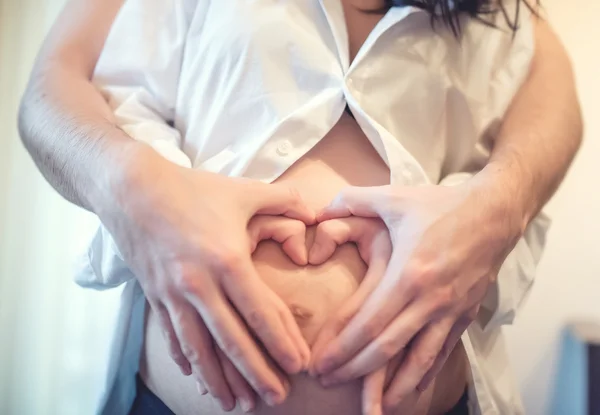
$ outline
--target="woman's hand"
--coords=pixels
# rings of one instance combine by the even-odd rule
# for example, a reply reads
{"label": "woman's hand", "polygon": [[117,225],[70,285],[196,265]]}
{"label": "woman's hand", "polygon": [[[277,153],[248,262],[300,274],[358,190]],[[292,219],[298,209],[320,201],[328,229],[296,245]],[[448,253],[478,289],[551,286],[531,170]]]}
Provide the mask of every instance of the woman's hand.
{"label": "woman's hand", "polygon": [[389,230],[393,246],[391,258],[385,271],[372,278],[378,281],[375,287],[363,297],[356,313],[338,322],[338,333],[323,346],[313,350],[312,372],[320,375],[323,385],[331,385],[362,376],[380,369],[394,356],[403,351],[405,355],[385,395],[385,400],[391,406],[398,404],[417,391],[423,391],[440,370],[446,359],[463,332],[474,319],[488,287],[495,279],[501,264],[520,236],[521,224],[508,215],[510,202],[502,206],[497,195],[481,189],[471,182],[453,187],[432,186],[422,187],[387,186],[370,188],[347,188],[317,218],[324,224],[331,219],[350,216],[381,217]]}
{"label": "woman's hand", "polygon": [[[248,231],[251,253],[253,253],[260,242],[266,240],[271,239],[281,244],[284,251],[298,266],[306,265],[307,261],[306,236],[306,226],[304,222],[281,216],[259,215],[252,218],[248,226]],[[256,403],[255,394],[251,387],[228,357],[217,347],[216,352],[219,362],[212,362],[220,364],[226,381],[232,394],[245,412],[248,412],[255,408]],[[206,386],[198,380],[198,390],[203,395],[208,393]],[[289,392],[287,382],[283,380],[286,385],[286,392]],[[269,358],[269,364],[274,364]],[[208,364],[208,362],[201,362],[201,364]]]}
{"label": "woman's hand", "polygon": [[276,364],[290,374],[298,372],[307,366],[310,352],[289,309],[258,277],[251,260],[252,245],[246,231],[249,220],[256,214],[283,215],[310,223],[314,223],[314,213],[307,208],[296,193],[288,187],[243,179],[234,179],[200,171],[182,168],[166,161],[151,150],[137,150],[128,169],[114,185],[115,202],[105,203],[109,208],[96,212],[115,240],[124,258],[138,279],[152,308],[159,318],[172,357],[186,376],[192,373],[227,410],[235,407],[235,401],[227,384],[215,349],[220,348],[247,382],[271,406],[284,400],[286,393],[282,376],[259,349],[251,335],[256,335]]}

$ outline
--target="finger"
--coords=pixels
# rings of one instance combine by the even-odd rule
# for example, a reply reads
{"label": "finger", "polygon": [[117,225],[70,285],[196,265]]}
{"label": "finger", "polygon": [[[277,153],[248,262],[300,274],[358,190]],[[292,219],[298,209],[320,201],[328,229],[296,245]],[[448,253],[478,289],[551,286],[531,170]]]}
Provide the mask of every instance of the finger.
{"label": "finger", "polygon": [[400,403],[411,394],[415,392],[417,387],[425,375],[432,367],[436,358],[440,354],[442,347],[448,336],[454,322],[454,318],[447,318],[437,322],[430,323],[415,339],[411,344],[405,359],[395,375],[393,380],[385,394],[384,401],[391,405]]}
{"label": "finger", "polygon": [[351,230],[351,222],[348,220],[334,220],[322,223],[317,226],[313,243],[308,255],[308,260],[311,265],[319,265],[325,262],[332,256],[338,246],[348,242]]}
{"label": "finger", "polygon": [[202,395],[204,395],[208,394],[208,390],[206,388],[204,384],[201,380],[196,380],[196,384],[198,392]]}
{"label": "finger", "polygon": [[208,391],[220,404],[223,410],[229,411],[235,407],[235,401],[227,383],[218,358],[214,348],[211,336],[202,320],[194,309],[186,303],[168,305],[169,314],[181,346],[182,351],[189,362],[195,375],[204,385]]}
{"label": "finger", "polygon": [[255,395],[251,387],[223,352],[218,348],[215,349],[217,354],[226,379],[231,390],[234,396],[238,402],[242,410],[247,413],[254,409],[255,405]]}
{"label": "finger", "polygon": [[430,322],[432,311],[435,305],[428,301],[412,302],[406,309],[402,310],[380,334],[372,340],[345,363],[321,378],[322,386],[332,386],[364,375],[376,369],[388,361],[405,348],[414,337]]}
{"label": "finger", "polygon": [[363,381],[362,400],[362,415],[382,415],[382,404],[384,389],[384,385],[386,376],[387,366],[385,366],[366,376]]}
{"label": "finger", "polygon": [[[240,263],[238,269],[233,271],[231,277],[224,280],[224,288],[227,296],[244,319],[249,328],[260,340],[272,358],[289,374],[294,374],[303,369],[303,358],[300,350],[293,340],[288,333],[287,328],[290,324],[296,324],[288,307],[281,309],[273,299],[278,298],[272,291],[258,276],[251,261]],[[284,323],[283,315],[290,320]],[[303,339],[302,343],[306,344]]]}
{"label": "finger", "polygon": [[178,338],[171,322],[167,308],[163,304],[159,304],[152,307],[158,318],[169,353],[170,356],[177,365],[184,376],[188,376],[192,374],[192,369],[190,363],[182,352]]}
{"label": "finger", "polygon": [[418,406],[419,401],[421,397],[421,393],[415,390],[403,399],[400,401],[393,401],[388,398],[385,393],[382,401],[383,413],[385,415],[410,415],[415,414]]}
{"label": "finger", "polygon": [[390,385],[393,380],[395,374],[402,363],[404,359],[405,354],[405,350],[401,350],[398,354],[391,359],[387,364],[387,368],[384,387],[384,391],[388,389]]}
{"label": "finger", "polygon": [[[384,396],[382,400],[383,415],[399,415],[397,414],[407,415],[412,414],[416,407],[420,397],[418,392],[416,392],[410,395],[401,402],[393,402],[388,399],[386,402],[385,398],[386,392],[384,392]],[[401,350],[393,359],[391,359],[387,366],[388,368],[385,379],[384,391],[388,390],[395,376],[395,375],[402,363],[406,354],[405,350]]]}
{"label": "finger", "polygon": [[257,214],[282,215],[286,217],[303,221],[305,224],[310,225],[315,223],[315,212],[307,206],[296,189],[282,184],[275,184],[255,183],[250,190],[245,183],[243,192],[252,192],[252,197],[248,199],[248,208],[251,217]]}
{"label": "finger", "polygon": [[[383,277],[356,313],[335,339],[331,341],[319,355],[314,357],[315,362],[314,366],[317,373],[326,374],[348,362],[355,354],[375,340],[412,298],[414,294],[408,285],[402,281],[398,282],[400,273],[407,254],[403,248],[396,248],[393,253]],[[384,361],[379,360],[377,366],[371,367],[371,371],[380,366],[403,347],[397,347]],[[369,371],[363,371],[363,375]]]}
{"label": "finger", "polygon": [[[316,229],[315,238],[309,254],[309,262],[313,265],[320,265],[330,258],[335,251],[337,247],[348,242],[354,242],[358,245],[364,245],[363,251],[372,252],[371,246],[374,242],[375,236],[378,231],[388,231],[384,224],[380,221],[356,217],[347,217],[349,218],[334,219],[320,223]],[[361,256],[365,262],[369,262],[370,256],[365,257],[361,251]]]}
{"label": "finger", "polygon": [[455,325],[452,328],[445,342],[439,355],[429,371],[425,375],[417,387],[418,390],[422,392],[426,390],[441,370],[464,332],[475,318],[470,316],[465,316],[457,321]]}
{"label": "finger", "polygon": [[317,214],[317,221],[321,222],[332,219],[351,216],[370,217],[376,217],[381,215],[382,211],[387,210],[392,203],[390,186],[380,186],[378,187],[349,187],[341,191],[332,202],[331,204]]}
{"label": "finger", "polygon": [[262,399],[270,405],[281,403],[286,398],[286,392],[283,384],[269,364],[255,342],[249,334],[240,318],[227,301],[219,295],[198,295],[198,293],[189,293],[187,298],[201,314],[204,321],[219,346],[238,370]]}
{"label": "finger", "polygon": [[251,243],[251,252],[254,252],[259,242],[268,239],[272,239],[281,244],[284,251],[297,265],[307,265],[306,232],[306,226],[303,222],[281,216],[267,216],[261,215],[253,217],[248,226],[248,231]]}

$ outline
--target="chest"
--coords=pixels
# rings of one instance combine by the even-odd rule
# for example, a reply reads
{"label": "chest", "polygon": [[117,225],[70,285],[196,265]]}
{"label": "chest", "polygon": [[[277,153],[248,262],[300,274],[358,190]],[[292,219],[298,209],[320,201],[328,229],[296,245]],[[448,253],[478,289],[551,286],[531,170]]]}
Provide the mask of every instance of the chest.
{"label": "chest", "polygon": [[353,61],[361,47],[365,42],[369,35],[386,13],[387,9],[383,0],[341,0],[347,37],[349,58]]}
{"label": "chest", "polygon": [[191,28],[193,50],[199,45],[212,49],[211,53],[218,53],[222,56],[232,55],[237,60],[249,53],[254,54],[254,59],[285,60],[292,63],[298,58],[310,60],[319,67],[318,61],[328,60],[324,53],[329,53],[350,64],[388,11],[383,0],[225,0],[211,3],[210,7],[203,9],[202,15]]}

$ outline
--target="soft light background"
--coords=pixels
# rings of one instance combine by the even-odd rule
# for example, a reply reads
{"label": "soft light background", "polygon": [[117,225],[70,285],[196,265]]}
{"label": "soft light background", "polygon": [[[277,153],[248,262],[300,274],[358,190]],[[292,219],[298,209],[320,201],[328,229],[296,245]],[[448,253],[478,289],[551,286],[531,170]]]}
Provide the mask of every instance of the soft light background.
{"label": "soft light background", "polygon": [[[20,144],[16,129],[17,105],[38,47],[64,0],[0,0],[0,414],[43,415],[47,414],[74,415],[90,414],[96,401],[104,370],[110,332],[119,292],[97,293],[80,289],[71,282],[72,260],[79,251],[95,222],[89,215],[63,201],[44,181]],[[551,20],[573,57],[586,122],[586,140],[577,161],[560,191],[548,208],[554,222],[535,288],[515,327],[507,329],[514,366],[529,415],[550,414],[559,361],[561,330],[567,321],[580,317],[600,319],[600,193],[598,184],[600,160],[600,61],[597,41],[600,37],[600,2],[588,0],[545,0]]]}

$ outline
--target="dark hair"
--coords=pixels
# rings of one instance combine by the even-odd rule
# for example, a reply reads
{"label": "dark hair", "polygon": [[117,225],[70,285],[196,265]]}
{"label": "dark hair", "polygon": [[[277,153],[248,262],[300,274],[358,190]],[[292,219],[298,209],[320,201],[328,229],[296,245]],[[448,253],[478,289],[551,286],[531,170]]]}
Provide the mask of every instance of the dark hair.
{"label": "dark hair", "polygon": [[502,13],[505,19],[507,25],[514,33],[518,28],[520,9],[523,5],[529,9],[533,14],[537,15],[537,6],[539,6],[539,0],[533,0],[534,4],[529,0],[516,0],[514,13],[512,18],[503,0],[385,0],[386,8],[402,6],[413,6],[427,11],[431,17],[432,25],[439,22],[449,27],[457,37],[460,33],[461,29],[460,22],[460,15],[464,14],[477,19],[488,25],[493,26],[493,24],[486,18],[497,13]]}

